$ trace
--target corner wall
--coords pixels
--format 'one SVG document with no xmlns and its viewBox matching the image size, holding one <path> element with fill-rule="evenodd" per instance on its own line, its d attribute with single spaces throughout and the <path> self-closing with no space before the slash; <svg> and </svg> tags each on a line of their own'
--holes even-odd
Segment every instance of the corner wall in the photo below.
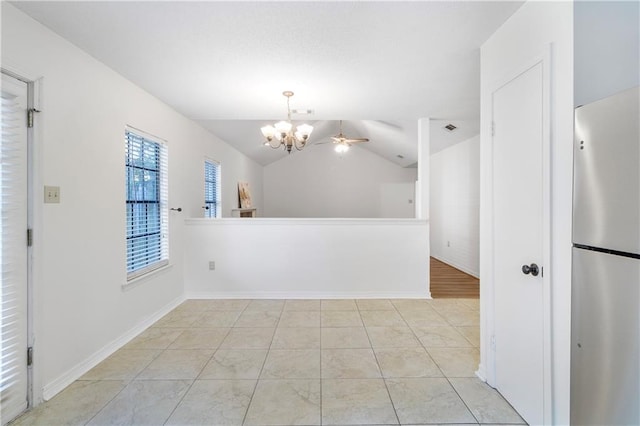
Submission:
<svg viewBox="0 0 640 426">
<path fill-rule="evenodd" d="M 590 1 L 580 0 L 574 2 L 574 67 L 575 71 L 574 90 L 575 106 L 583 105 L 606 97 L 627 89 L 640 85 L 640 3 L 636 1 Z"/>
<path fill-rule="evenodd" d="M 34 206 L 33 300 L 34 350 L 34 396 L 37 403 L 42 397 L 49 398 L 150 323 L 182 300 L 184 293 L 183 276 L 184 218 L 201 217 L 204 194 L 204 158 L 209 157 L 222 162 L 223 210 L 227 216 L 237 200 L 236 183 L 240 180 L 250 181 L 256 204 L 261 208 L 262 168 L 231 147 L 6 2 L 2 2 L 2 67 L 30 80 L 38 80 L 39 92 L 37 107 L 42 111 L 36 118 Z M 169 212 L 170 267 L 147 277 L 126 289 L 121 288 L 126 282 L 124 130 L 127 124 L 168 141 L 169 156 L 169 207 L 182 207 L 182 212 Z M 42 204 L 43 184 L 61 186 L 61 204 Z"/>
<path fill-rule="evenodd" d="M 479 278 L 479 207 L 480 203 L 479 190 L 479 169 L 480 137 L 476 136 L 434 154 L 430 158 L 430 244 L 431 256 Z"/>
<path fill-rule="evenodd" d="M 488 231 L 492 218 L 488 212 L 487 187 L 491 170 L 492 159 L 483 146 L 485 141 L 491 141 L 491 87 L 520 68 L 523 64 L 540 55 L 550 47 L 550 65 L 551 87 L 550 99 L 551 179 L 551 266 L 544 271 L 550 274 L 551 292 L 551 374 L 551 424 L 569 424 L 571 273 L 572 172 L 573 138 L 573 2 L 561 2 L 528 1 L 509 18 L 481 47 L 481 214 L 480 218 L 481 250 L 480 264 L 481 278 L 481 363 L 487 363 L 491 337 L 486 332 L 489 327 L 491 301 L 487 289 L 490 285 L 490 279 L 484 275 L 492 266 Z"/>
</svg>

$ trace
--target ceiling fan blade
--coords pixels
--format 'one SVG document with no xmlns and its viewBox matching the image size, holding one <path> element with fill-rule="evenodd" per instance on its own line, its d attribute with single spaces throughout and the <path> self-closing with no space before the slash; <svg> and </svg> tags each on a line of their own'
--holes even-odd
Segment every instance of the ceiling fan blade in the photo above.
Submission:
<svg viewBox="0 0 640 426">
<path fill-rule="evenodd" d="M 343 141 L 349 144 L 366 142 L 370 142 L 368 138 L 347 138 Z"/>
</svg>

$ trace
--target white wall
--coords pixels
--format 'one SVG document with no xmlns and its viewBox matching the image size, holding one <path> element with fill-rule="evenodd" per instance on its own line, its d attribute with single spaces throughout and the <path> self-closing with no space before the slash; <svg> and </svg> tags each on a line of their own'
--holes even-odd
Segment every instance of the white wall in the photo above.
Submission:
<svg viewBox="0 0 640 426">
<path fill-rule="evenodd" d="M 551 264 L 544 272 L 550 274 L 551 288 L 551 306 L 552 398 L 552 424 L 569 424 L 569 397 L 571 278 L 572 159 L 573 145 L 573 2 L 547 2 L 529 1 L 511 16 L 481 47 L 481 201 L 481 215 L 480 219 L 481 247 L 480 267 L 481 275 L 481 314 L 481 363 L 487 363 L 489 344 L 488 328 L 490 296 L 487 292 L 491 281 L 484 275 L 491 269 L 490 242 L 487 233 L 492 219 L 488 212 L 488 201 L 485 197 L 490 174 L 491 158 L 485 146 L 491 139 L 491 90 L 494 84 L 519 69 L 523 64 L 540 55 L 550 46 L 551 104 L 551 171 Z"/>
<path fill-rule="evenodd" d="M 184 293 L 183 281 L 184 217 L 202 216 L 203 194 L 203 160 L 206 155 L 222 162 L 223 206 L 226 215 L 234 205 L 237 179 L 251 182 L 257 206 L 261 208 L 261 167 L 119 75 L 16 9 L 6 2 L 2 2 L 2 67 L 32 80 L 39 79 L 39 96 L 35 153 L 34 258 L 34 315 L 35 338 L 34 391 L 36 399 L 52 396 L 154 318 L 180 301 Z M 124 138 L 125 125 L 130 125 L 167 140 L 169 148 L 169 206 L 184 208 L 182 213 L 170 212 L 170 267 L 123 291 L 122 286 L 126 282 Z M 43 184 L 61 186 L 61 203 L 42 205 Z"/>
<path fill-rule="evenodd" d="M 474 276 L 479 277 L 479 169 L 480 137 L 476 136 L 431 155 L 430 160 L 430 247 L 432 256 Z"/>
<path fill-rule="evenodd" d="M 574 62 L 575 76 L 574 87 L 575 107 L 595 101 L 632 87 L 640 85 L 640 3 L 636 1 L 587 1 L 582 0 L 574 2 Z"/>
<path fill-rule="evenodd" d="M 341 155 L 335 152 L 332 144 L 311 145 L 301 152 L 294 152 L 286 157 L 264 167 L 264 212 L 258 212 L 258 216 L 270 217 L 327 218 L 381 218 L 386 213 L 402 211 L 405 217 L 413 217 L 414 205 L 406 198 L 399 200 L 386 196 L 385 192 L 390 188 L 384 185 L 398 183 L 413 184 L 416 179 L 416 169 L 403 168 L 359 146 L 352 146 L 348 152 Z M 395 201 L 402 201 L 400 206 L 388 206 Z"/>
<path fill-rule="evenodd" d="M 430 297 L 428 289 L 428 238 L 425 221 L 413 219 L 293 219 L 260 218 L 256 219 L 226 219 L 215 221 L 197 219 L 187 220 L 185 240 L 185 286 L 187 297 L 202 298 L 341 298 Z M 209 270 L 209 261 L 215 261 L 215 270 Z"/>
</svg>

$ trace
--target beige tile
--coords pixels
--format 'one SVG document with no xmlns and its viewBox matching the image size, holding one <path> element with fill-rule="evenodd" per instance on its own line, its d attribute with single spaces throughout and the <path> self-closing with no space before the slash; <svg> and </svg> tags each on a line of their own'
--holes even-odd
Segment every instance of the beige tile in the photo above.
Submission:
<svg viewBox="0 0 640 426">
<path fill-rule="evenodd" d="M 240 316 L 235 323 L 233 327 L 276 327 L 280 318 L 280 311 L 245 311 Z"/>
<path fill-rule="evenodd" d="M 320 349 L 272 349 L 269 352 L 260 377 L 262 379 L 313 379 L 320 378 Z"/>
<path fill-rule="evenodd" d="M 287 311 L 285 306 L 285 310 L 282 314 L 280 318 L 280 322 L 278 323 L 278 327 L 320 327 L 320 311 Z"/>
<path fill-rule="evenodd" d="M 430 299 L 392 299 L 391 301 L 395 308 L 399 310 L 418 310 L 431 308 L 430 307 L 432 300 Z"/>
<path fill-rule="evenodd" d="M 201 328 L 223 327 L 227 328 L 233 326 L 240 315 L 240 311 L 208 311 L 203 313 L 202 313 L 195 323 L 191 326 Z"/>
<path fill-rule="evenodd" d="M 375 424 L 399 424 L 383 380 L 379 379 L 328 379 L 322 381 L 322 425 L 352 425 Z"/>
<path fill-rule="evenodd" d="M 10 424 L 14 426 L 30 425 L 32 426 L 71 425 L 85 424 L 125 387 L 126 382 L 117 380 L 93 381 L 86 381 L 82 380 L 74 382 L 55 397 L 23 415 Z"/>
<path fill-rule="evenodd" d="M 257 300 L 251 300 L 247 307 L 245 311 L 282 311 L 284 306 L 285 300 L 267 299 L 259 299 Z"/>
<path fill-rule="evenodd" d="M 175 410 L 167 422 L 166 425 L 198 425 L 242 425 L 243 420 L 256 384 L 256 380 L 197 380 Z"/>
<path fill-rule="evenodd" d="M 321 314 L 321 327 L 362 327 L 363 325 L 360 315 L 358 311 L 322 311 Z"/>
<path fill-rule="evenodd" d="M 268 350 L 221 350 L 216 351 L 216 352 L 203 369 L 198 379 L 258 379 L 267 354 Z"/>
<path fill-rule="evenodd" d="M 460 307 L 466 307 L 461 303 L 460 299 L 454 298 L 443 298 L 439 299 L 432 299 L 430 306 L 435 309 L 448 309 Z"/>
<path fill-rule="evenodd" d="M 480 301 L 479 297 L 474 299 L 458 299 L 461 304 L 473 310 L 479 311 L 480 309 Z"/>
<path fill-rule="evenodd" d="M 446 423 L 476 423 L 475 419 L 448 381 L 443 378 L 397 378 L 393 379 L 385 379 L 397 414 L 401 424 Z"/>
<path fill-rule="evenodd" d="M 446 377 L 475 377 L 475 371 L 477 371 L 479 363 L 479 352 L 477 348 L 427 348 L 428 352 L 443 372 Z"/>
<path fill-rule="evenodd" d="M 384 311 L 374 310 L 370 310 L 368 311 L 360 311 L 360 314 L 365 326 L 369 327 L 376 326 L 405 326 L 407 325 L 403 319 L 397 311 L 393 310 Z"/>
<path fill-rule="evenodd" d="M 199 299 L 187 299 L 180 305 L 176 309 L 177 311 L 194 312 L 203 312 L 209 310 L 214 310 L 215 300 Z"/>
<path fill-rule="evenodd" d="M 213 328 L 209 329 L 190 329 L 183 331 L 180 335 L 169 347 L 169 349 L 216 349 L 224 339 L 229 331 L 229 328 Z"/>
<path fill-rule="evenodd" d="M 357 310 L 357 306 L 355 300 L 349 299 L 332 299 L 328 300 L 321 300 L 321 311 L 344 311 Z"/>
<path fill-rule="evenodd" d="M 460 326 L 455 328 L 470 342 L 472 346 L 480 348 L 480 330 L 478 326 Z"/>
<path fill-rule="evenodd" d="M 364 328 L 362 327 L 339 327 L 335 328 L 321 328 L 321 344 L 323 349 L 337 348 L 341 348 L 345 349 L 350 348 L 370 348 L 371 346 Z"/>
<path fill-rule="evenodd" d="M 409 326 L 413 327 L 418 326 L 429 326 L 450 325 L 443 317 L 434 310 L 430 308 L 425 309 L 417 310 L 406 310 L 400 311 L 400 314 Z"/>
<path fill-rule="evenodd" d="M 191 327 L 201 316 L 203 312 L 182 311 L 178 310 L 174 310 L 169 313 L 153 324 L 153 327 L 183 328 Z"/>
<path fill-rule="evenodd" d="M 122 348 L 125 349 L 165 349 L 181 334 L 183 330 L 178 328 L 160 328 L 152 327 L 147 329 L 133 339 Z"/>
<path fill-rule="evenodd" d="M 371 349 L 323 349 L 321 354 L 322 358 L 322 379 L 328 378 L 333 379 L 339 378 L 341 379 L 356 378 L 378 378 L 382 377 L 374 354 Z"/>
<path fill-rule="evenodd" d="M 320 300 L 287 300 L 284 307 L 284 311 L 320 311 Z"/>
<path fill-rule="evenodd" d="M 246 416 L 244 425 L 320 425 L 320 379 L 314 379 L 310 380 L 300 379 L 298 380 L 260 380 L 257 385 Z"/>
<path fill-rule="evenodd" d="M 138 379 L 163 379 L 167 380 L 176 379 L 195 379 L 200 373 L 213 354 L 213 350 L 165 350 L 144 370 L 139 374 Z"/>
<path fill-rule="evenodd" d="M 243 311 L 247 307 L 251 300 L 237 299 L 218 299 L 216 300 L 211 300 L 208 310 L 217 311 Z"/>
<path fill-rule="evenodd" d="M 280 327 L 276 330 L 271 349 L 316 349 L 320 348 L 320 328 L 284 328 Z"/>
<path fill-rule="evenodd" d="M 423 348 L 380 348 L 375 350 L 376 356 L 384 377 L 386 378 L 421 377 L 443 377 L 443 374 L 435 363 Z"/>
<path fill-rule="evenodd" d="M 473 346 L 453 327 L 449 326 L 435 326 L 431 327 L 412 327 L 415 334 L 423 345 L 428 348 L 431 347 L 469 347 Z"/>
<path fill-rule="evenodd" d="M 420 344 L 409 327 L 367 327 L 367 332 L 374 348 L 397 348 L 420 347 Z"/>
<path fill-rule="evenodd" d="M 450 324 L 456 326 L 479 326 L 480 320 L 480 316 L 479 311 L 472 310 L 462 305 L 443 308 L 439 307 L 433 308 Z"/>
<path fill-rule="evenodd" d="M 190 387 L 192 382 L 188 380 L 158 380 L 142 381 L 134 380 L 87 424 L 92 425 L 156 425 L 164 423 Z"/>
<path fill-rule="evenodd" d="M 82 376 L 81 380 L 128 380 L 134 378 L 152 362 L 161 351 L 159 350 L 138 350 L 120 349 Z"/>
<path fill-rule="evenodd" d="M 526 424 L 523 420 L 505 399 L 494 389 L 476 378 L 458 378 L 449 380 L 452 385 L 471 411 L 475 417 L 480 423 L 521 424 Z"/>
<path fill-rule="evenodd" d="M 220 346 L 220 348 L 227 349 L 268 349 L 271 344 L 275 328 L 232 328 Z"/>
<path fill-rule="evenodd" d="M 395 311 L 395 308 L 391 301 L 387 299 L 360 299 L 356 301 L 357 306 L 360 311 L 376 310 L 374 311 Z"/>
</svg>

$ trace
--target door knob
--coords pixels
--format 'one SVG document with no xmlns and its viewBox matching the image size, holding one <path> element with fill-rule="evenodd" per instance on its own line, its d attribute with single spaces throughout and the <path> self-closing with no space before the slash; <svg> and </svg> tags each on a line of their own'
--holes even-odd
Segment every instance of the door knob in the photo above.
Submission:
<svg viewBox="0 0 640 426">
<path fill-rule="evenodd" d="M 539 272 L 539 268 L 537 264 L 533 263 L 530 265 L 523 265 L 522 268 L 522 272 L 526 275 L 530 274 L 534 276 L 538 276 Z"/>
</svg>

